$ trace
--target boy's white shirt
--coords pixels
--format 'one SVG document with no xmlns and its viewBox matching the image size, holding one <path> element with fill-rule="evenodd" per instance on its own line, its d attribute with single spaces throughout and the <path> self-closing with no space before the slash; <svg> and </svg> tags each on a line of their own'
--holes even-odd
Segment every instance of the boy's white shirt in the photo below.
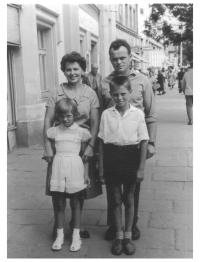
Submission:
<svg viewBox="0 0 200 262">
<path fill-rule="evenodd" d="M 123 116 L 121 116 L 117 109 L 114 106 L 103 111 L 101 118 L 99 132 L 98 136 L 106 143 L 111 143 L 117 145 L 131 145 L 138 144 L 140 141 L 149 139 L 148 132 L 146 125 L 143 111 L 137 108 L 132 105 L 130 105 L 129 109 L 125 112 Z"/>
</svg>

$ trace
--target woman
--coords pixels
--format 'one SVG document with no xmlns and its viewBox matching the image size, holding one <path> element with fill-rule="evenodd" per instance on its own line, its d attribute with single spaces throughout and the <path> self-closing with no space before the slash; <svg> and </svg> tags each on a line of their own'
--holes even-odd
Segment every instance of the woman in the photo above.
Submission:
<svg viewBox="0 0 200 262">
<path fill-rule="evenodd" d="M 61 63 L 61 69 L 67 79 L 67 83 L 62 83 L 58 88 L 55 95 L 49 97 L 46 107 L 46 111 L 44 123 L 44 158 L 48 163 L 47 173 L 47 177 L 46 194 L 51 195 L 49 188 L 49 184 L 51 173 L 51 166 L 52 158 L 54 154 L 54 149 L 47 137 L 46 134 L 47 129 L 53 125 L 56 124 L 54 111 L 55 109 L 55 103 L 59 100 L 64 97 L 68 97 L 74 100 L 77 104 L 78 109 L 80 116 L 77 122 L 80 126 L 89 127 L 92 137 L 89 145 L 83 145 L 82 150 L 82 160 L 86 163 L 89 174 L 90 180 L 90 187 L 86 190 L 84 198 L 92 198 L 102 194 L 101 184 L 98 181 L 97 167 L 96 148 L 96 139 L 98 130 L 99 122 L 99 101 L 95 92 L 95 91 L 85 84 L 83 84 L 82 77 L 86 69 L 86 60 L 78 52 L 72 52 L 62 57 Z M 57 211 L 56 208 L 57 199 L 52 195 L 52 201 L 54 209 L 54 217 Z M 81 231 L 81 237 L 89 237 L 89 233 L 86 231 Z M 54 236 L 57 223 L 55 220 L 54 227 Z M 69 226 L 73 227 L 72 222 Z M 70 201 L 71 209 L 72 207 L 71 203 Z M 83 198 L 82 202 L 85 200 Z"/>
</svg>

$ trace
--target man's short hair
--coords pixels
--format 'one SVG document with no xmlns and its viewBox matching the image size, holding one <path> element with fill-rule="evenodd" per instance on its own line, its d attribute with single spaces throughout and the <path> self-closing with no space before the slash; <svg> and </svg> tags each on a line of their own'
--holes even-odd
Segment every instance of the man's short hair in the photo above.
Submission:
<svg viewBox="0 0 200 262">
<path fill-rule="evenodd" d="M 117 50 L 122 46 L 123 46 L 127 49 L 129 56 L 131 53 L 131 48 L 129 44 L 126 40 L 122 39 L 117 39 L 115 40 L 114 40 L 111 44 L 109 48 L 109 54 L 111 57 L 111 49 Z"/>
</svg>

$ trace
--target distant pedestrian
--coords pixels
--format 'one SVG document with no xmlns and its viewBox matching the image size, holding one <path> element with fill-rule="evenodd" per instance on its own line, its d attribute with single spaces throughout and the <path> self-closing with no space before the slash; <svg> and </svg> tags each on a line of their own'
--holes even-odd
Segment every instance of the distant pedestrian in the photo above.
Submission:
<svg viewBox="0 0 200 262">
<path fill-rule="evenodd" d="M 111 204 L 113 208 L 113 225 L 116 231 L 114 243 L 113 241 L 111 252 L 115 255 L 120 255 L 123 251 L 128 255 L 132 255 L 135 251 L 135 246 L 132 240 L 132 228 L 134 217 L 134 196 L 136 185 L 136 183 L 140 183 L 144 178 L 144 170 L 147 151 L 148 141 L 149 138 L 143 111 L 137 108 L 129 103 L 132 89 L 130 79 L 126 76 L 115 76 L 110 83 L 110 93 L 115 105 L 103 111 L 101 118 L 99 132 L 98 136 L 102 139 L 103 143 L 103 159 L 104 173 L 106 184 L 109 185 L 109 191 Z M 125 232 L 122 231 L 122 202 L 125 206 Z"/>
<path fill-rule="evenodd" d="M 53 162 L 52 169 L 52 174 L 50 182 L 50 190 L 54 198 L 54 204 L 57 211 L 55 218 L 57 222 L 57 236 L 52 246 L 52 250 L 61 250 L 64 240 L 65 208 L 66 202 L 65 204 L 66 193 L 71 200 L 72 210 L 72 222 L 73 226 L 72 241 L 70 248 L 70 251 L 78 251 L 81 247 L 80 231 L 81 213 L 81 204 L 84 191 L 89 183 L 89 179 L 88 172 L 84 172 L 84 166 L 80 156 L 79 155 L 82 141 L 89 141 L 91 135 L 88 130 L 79 126 L 74 122 L 78 115 L 77 105 L 74 101 L 68 98 L 63 98 L 57 102 L 55 108 L 55 115 L 59 124 L 57 126 L 51 127 L 47 130 L 47 137 L 51 140 L 55 142 L 56 153 L 54 157 L 52 157 Z"/>
<path fill-rule="evenodd" d="M 95 91 L 99 99 L 100 105 L 102 104 L 101 101 L 101 85 L 102 77 L 98 72 L 98 65 L 94 63 L 94 64 L 91 65 L 91 70 L 87 75 L 86 73 L 86 78 L 87 76 L 89 86 Z"/>
<path fill-rule="evenodd" d="M 183 92 L 182 91 L 182 85 L 181 85 L 183 77 L 185 72 L 184 73 L 184 68 L 181 68 L 179 72 L 178 73 L 178 85 L 179 93 Z"/>
<path fill-rule="evenodd" d="M 165 80 L 164 76 L 161 71 L 162 70 L 158 70 L 157 81 L 159 85 L 159 88 L 157 90 L 159 95 L 165 94 L 164 88 L 164 84 Z"/>
<path fill-rule="evenodd" d="M 192 125 L 193 123 L 193 61 L 192 63 L 191 61 L 190 66 L 185 74 L 184 74 L 182 82 L 182 89 L 185 96 L 186 102 L 186 107 L 188 118 L 188 125 Z"/>
<path fill-rule="evenodd" d="M 149 78 L 152 88 L 154 95 L 155 95 L 157 90 L 159 87 L 157 83 L 157 79 L 154 71 L 152 70 L 150 70 L 149 73 Z"/>
<path fill-rule="evenodd" d="M 173 70 L 173 67 L 170 66 L 168 72 L 167 76 L 168 82 L 168 84 L 169 88 L 173 89 L 176 82 L 176 76 Z"/>
</svg>

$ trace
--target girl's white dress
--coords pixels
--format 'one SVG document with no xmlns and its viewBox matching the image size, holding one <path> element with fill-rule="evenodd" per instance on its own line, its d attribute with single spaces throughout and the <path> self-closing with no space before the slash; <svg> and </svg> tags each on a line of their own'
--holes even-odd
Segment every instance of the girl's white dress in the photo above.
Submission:
<svg viewBox="0 0 200 262">
<path fill-rule="evenodd" d="M 56 153 L 53 160 L 52 173 L 50 184 L 50 191 L 63 192 L 70 193 L 70 194 L 78 192 L 82 190 L 88 186 L 84 182 L 84 166 L 81 158 L 79 155 L 80 150 L 82 141 L 86 141 L 91 138 L 91 134 L 87 129 L 79 127 L 76 123 L 69 127 L 65 127 L 61 125 L 54 127 L 52 127 L 47 130 L 47 134 L 48 138 L 55 140 Z"/>
</svg>

